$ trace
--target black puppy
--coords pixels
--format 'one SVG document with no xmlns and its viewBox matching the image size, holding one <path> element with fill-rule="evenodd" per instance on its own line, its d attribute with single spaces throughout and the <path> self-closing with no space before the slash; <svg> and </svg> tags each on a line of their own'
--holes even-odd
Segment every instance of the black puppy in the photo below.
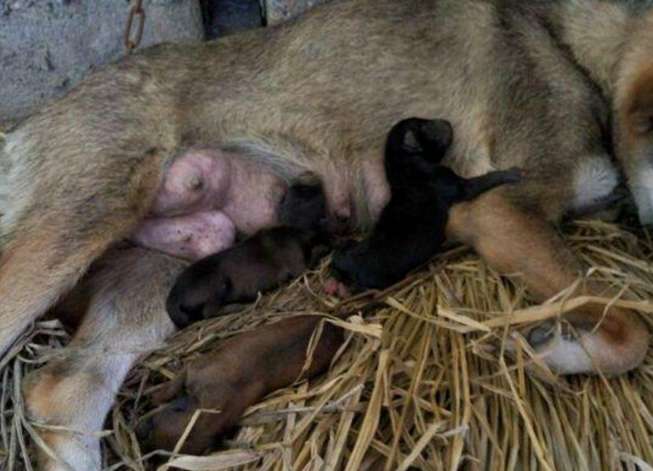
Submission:
<svg viewBox="0 0 653 471">
<path fill-rule="evenodd" d="M 444 241 L 449 208 L 456 203 L 474 198 L 480 194 L 499 185 L 518 182 L 521 176 L 520 170 L 495 171 L 479 177 L 464 179 L 440 163 L 453 138 L 452 127 L 448 121 L 411 118 L 400 122 L 393 127 L 388 136 L 385 153 L 385 169 L 391 192 L 391 199 L 384 209 L 371 235 L 359 243 L 352 242 L 335 252 L 331 268 L 335 278 L 346 285 L 351 292 L 367 289 L 383 289 L 401 280 L 409 272 L 427 261 L 438 252 Z"/>
<path fill-rule="evenodd" d="M 327 240 L 323 229 L 326 221 L 326 201 L 320 181 L 312 175 L 305 175 L 287 191 L 278 208 L 281 226 L 262 230 L 251 237 L 229 249 L 197 261 L 179 275 L 167 299 L 167 310 L 172 320 L 179 329 L 193 322 L 215 314 L 218 307 L 229 304 L 254 301 L 259 293 L 267 291 L 302 274 L 306 269 L 312 267 L 328 250 Z"/>
</svg>

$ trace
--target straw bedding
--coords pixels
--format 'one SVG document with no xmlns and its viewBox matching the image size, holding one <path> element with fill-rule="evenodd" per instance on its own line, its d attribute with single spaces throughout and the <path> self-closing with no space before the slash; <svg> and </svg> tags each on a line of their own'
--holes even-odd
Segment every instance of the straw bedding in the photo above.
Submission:
<svg viewBox="0 0 653 471">
<path fill-rule="evenodd" d="M 108 469 L 166 469 L 166 463 L 187 470 L 410 470 L 653 470 L 653 355 L 636 372 L 617 378 L 585 377 L 557 378 L 530 358 L 527 344 L 509 333 L 510 324 L 556 319 L 563 310 L 592 300 L 574 295 L 573 288 L 546 303 L 534 306 L 519 279 L 501 278 L 467 249 L 461 248 L 451 251 L 381 297 L 382 303 L 372 307 L 365 298 L 334 309 L 335 300 L 322 297 L 321 288 L 326 272 L 324 266 L 239 313 L 198 324 L 171 339 L 166 348 L 151 355 L 132 371 L 118 398 L 102 432 L 104 460 Z M 150 408 L 147 395 L 163 381 L 174 376 L 184 360 L 237 333 L 280 318 L 301 313 L 345 313 L 349 314 L 333 321 L 349 330 L 348 339 L 329 371 L 321 377 L 276 392 L 247 412 L 236 435 L 228 438 L 217 453 L 203 457 L 141 454 L 132 428 Z M 616 225 L 595 221 L 579 221 L 565 228 L 566 238 L 576 253 L 592 267 L 587 277 L 605 282 L 620 291 L 619 298 L 602 298 L 601 302 L 622 304 L 640 310 L 653 332 L 653 267 L 650 263 L 653 246 L 648 233 L 630 231 Z M 21 341 L 16 354 L 0 365 L 1 394 L 0 399 L 0 469 L 29 469 L 30 448 L 38 445 L 38 427 L 26 418 L 18 389 L 21 378 L 64 344 L 67 338 L 55 321 L 40 321 Z M 513 355 L 504 348 L 506 338 L 512 338 Z"/>
</svg>

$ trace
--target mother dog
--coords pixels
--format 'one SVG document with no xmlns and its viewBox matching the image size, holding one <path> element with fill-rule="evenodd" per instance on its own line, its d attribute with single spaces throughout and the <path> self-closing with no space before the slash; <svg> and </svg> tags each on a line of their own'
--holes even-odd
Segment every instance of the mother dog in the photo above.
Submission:
<svg viewBox="0 0 653 471">
<path fill-rule="evenodd" d="M 76 286 L 91 264 L 121 239 L 131 238 L 147 248 L 112 249 L 85 280 L 88 310 L 78 333 L 63 357 L 42 369 L 30 382 L 26 401 L 32 413 L 42 420 L 87 432 L 99 430 L 115 393 L 133 362 L 175 331 L 163 308 L 165 293 L 184 263 L 162 252 L 192 258 L 229 246 L 239 232 L 247 234 L 275 222 L 274 208 L 292 179 L 308 170 L 322 176 L 332 230 L 370 225 L 389 196 L 381 165 L 384 135 L 393 123 L 407 116 L 444 117 L 453 123 L 457 142 L 446 159 L 456 171 L 467 177 L 514 166 L 524 167 L 528 176 L 519 185 L 499 188 L 453 209 L 448 227 L 449 236 L 472 245 L 491 266 L 504 273 L 520 273 L 533 295 L 543 300 L 569 285 L 583 269 L 550 226 L 570 210 L 584 210 L 608 200 L 619 179 L 612 150 L 636 200 L 642 222 L 653 222 L 653 13 L 625 2 L 593 0 L 525 1 L 515 0 L 357 0 L 332 2 L 283 27 L 251 32 L 209 44 L 165 45 L 145 50 L 92 75 L 64 98 L 48 106 L 9 132 L 0 154 L 2 207 L 0 278 L 0 354 L 6 354 L 25 327 Z M 536 351 L 546 351 L 545 361 L 559 373 L 601 372 L 614 375 L 636 367 L 647 353 L 648 333 L 635 313 L 611 307 L 603 319 L 603 308 L 590 306 L 566 316 L 581 335 L 550 336 L 540 329 L 525 333 Z M 43 469 L 98 469 L 100 448 L 94 435 L 49 431 L 43 438 L 60 459 L 44 456 Z"/>
</svg>

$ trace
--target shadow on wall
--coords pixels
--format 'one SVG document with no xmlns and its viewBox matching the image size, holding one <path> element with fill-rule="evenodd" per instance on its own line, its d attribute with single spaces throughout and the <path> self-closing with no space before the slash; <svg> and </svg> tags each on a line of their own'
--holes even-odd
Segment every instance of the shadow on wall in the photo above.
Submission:
<svg viewBox="0 0 653 471">
<path fill-rule="evenodd" d="M 263 26 L 265 22 L 263 15 L 264 4 L 258 0 L 200 0 L 204 22 L 204 26 L 206 39 L 213 39 L 241 31 L 258 27 Z"/>
</svg>

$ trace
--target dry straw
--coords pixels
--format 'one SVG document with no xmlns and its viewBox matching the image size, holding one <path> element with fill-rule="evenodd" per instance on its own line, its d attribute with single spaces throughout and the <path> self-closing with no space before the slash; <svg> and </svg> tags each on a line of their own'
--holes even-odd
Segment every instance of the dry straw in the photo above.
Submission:
<svg viewBox="0 0 653 471">
<path fill-rule="evenodd" d="M 507 327 L 557 319 L 561 312 L 591 302 L 618 304 L 640 310 L 653 332 L 653 267 L 650 263 L 653 246 L 646 231 L 635 235 L 611 223 L 576 222 L 566 229 L 566 237 L 575 252 L 591 267 L 587 277 L 608 284 L 620 297 L 578 297 L 571 289 L 547 303 L 534 306 L 519 279 L 501 278 L 467 249 L 457 249 L 379 297 L 376 303 L 365 297 L 341 306 L 320 294 L 326 267 L 261 300 L 242 312 L 199 324 L 169 340 L 168 347 L 149 356 L 130 374 L 107 421 L 103 449 L 107 469 L 167 469 L 169 465 L 186 470 L 440 470 L 653 470 L 653 360 L 650 354 L 638 371 L 612 380 L 599 377 L 557 378 L 529 356 L 530 347 Z M 238 433 L 226 441 L 222 450 L 208 456 L 141 455 L 133 430 L 138 418 L 149 410 L 148 395 L 165 379 L 174 377 L 183 362 L 234 334 L 283 317 L 308 313 L 343 314 L 344 318 L 331 320 L 349 331 L 348 339 L 327 375 L 274 393 L 245 413 Z M 30 448 L 38 445 L 37 435 L 40 425 L 31 423 L 25 414 L 18 389 L 22 376 L 40 365 L 64 343 L 65 337 L 54 321 L 38 322 L 0 367 L 2 390 L 0 400 L 0 468 L 29 469 Z M 516 350 L 512 357 L 503 346 L 509 338 Z"/>
</svg>

